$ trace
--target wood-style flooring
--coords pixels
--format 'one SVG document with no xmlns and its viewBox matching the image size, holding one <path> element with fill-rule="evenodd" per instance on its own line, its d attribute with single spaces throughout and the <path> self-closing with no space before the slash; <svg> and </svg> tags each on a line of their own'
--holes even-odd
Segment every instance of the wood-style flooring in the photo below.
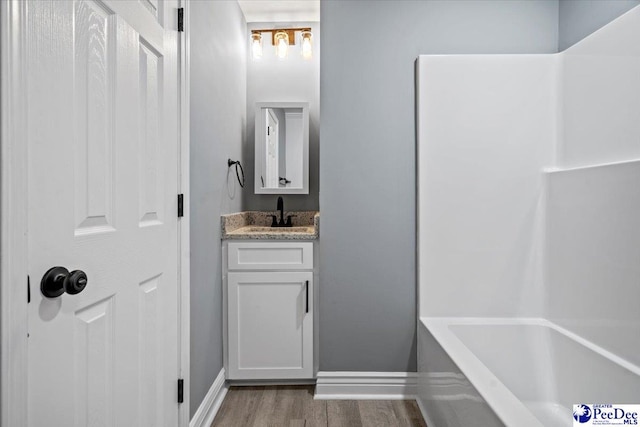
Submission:
<svg viewBox="0 0 640 427">
<path fill-rule="evenodd" d="M 230 387 L 211 427 L 361 427 L 427 427 L 414 400 L 313 400 L 314 386 L 274 386 L 246 387 Z"/>
</svg>

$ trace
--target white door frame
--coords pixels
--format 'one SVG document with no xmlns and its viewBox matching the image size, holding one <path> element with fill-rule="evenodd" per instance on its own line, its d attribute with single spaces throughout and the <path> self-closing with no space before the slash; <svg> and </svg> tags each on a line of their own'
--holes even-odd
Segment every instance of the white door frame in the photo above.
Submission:
<svg viewBox="0 0 640 427">
<path fill-rule="evenodd" d="M 186 196 L 183 208 L 184 216 L 178 221 L 179 227 L 178 233 L 179 245 L 179 289 L 180 295 L 178 319 L 180 323 L 178 326 L 180 345 L 179 353 L 180 377 L 184 379 L 184 400 L 179 409 L 179 427 L 188 427 L 190 419 L 190 207 L 190 179 L 190 84 L 190 5 L 189 0 L 180 0 L 178 5 L 184 9 L 183 18 L 184 30 L 179 37 L 178 57 L 179 65 L 178 82 L 180 94 L 179 116 L 180 138 L 180 157 L 178 191 Z M 174 21 L 177 29 L 177 15 Z"/>
<path fill-rule="evenodd" d="M 0 246 L 0 427 L 26 426 L 28 418 L 27 362 L 28 358 L 27 333 L 27 281 L 28 267 L 27 236 L 27 184 L 28 176 L 27 165 L 26 84 L 24 76 L 26 47 L 26 2 L 19 0 L 0 1 Z M 185 31 L 179 36 L 180 151 L 178 185 L 179 191 L 185 195 L 184 217 L 178 221 L 179 246 L 176 255 L 180 270 L 178 331 L 180 331 L 179 344 L 180 376 L 185 379 L 184 403 L 179 406 L 179 427 L 187 427 L 189 423 L 190 298 L 189 215 L 189 38 L 189 0 L 181 0 L 180 5 L 184 10 Z M 31 278 L 31 292 L 38 292 L 38 278 Z M 173 27 L 177 30 L 177 14 L 176 10 Z"/>
<path fill-rule="evenodd" d="M 274 184 L 270 180 L 270 176 L 274 174 L 273 169 L 276 169 L 275 176 L 276 174 L 275 188 L 279 187 L 279 140 L 280 136 L 279 119 L 271 107 L 266 109 L 265 119 L 266 123 L 265 136 L 266 168 L 265 173 L 267 176 L 267 187 L 274 188 L 270 185 Z M 274 135 L 275 142 L 274 146 L 275 156 L 269 155 L 270 136 L 272 136 L 270 133 L 270 118 L 275 124 L 275 137 Z"/>
</svg>

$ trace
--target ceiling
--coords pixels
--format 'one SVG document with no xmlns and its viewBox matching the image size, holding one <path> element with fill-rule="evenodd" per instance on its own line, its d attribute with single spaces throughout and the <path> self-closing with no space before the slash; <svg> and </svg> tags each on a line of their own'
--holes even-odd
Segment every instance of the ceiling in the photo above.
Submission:
<svg viewBox="0 0 640 427">
<path fill-rule="evenodd" d="M 256 22 L 320 22 L 320 0 L 237 0 L 244 14 L 247 23 Z"/>
</svg>

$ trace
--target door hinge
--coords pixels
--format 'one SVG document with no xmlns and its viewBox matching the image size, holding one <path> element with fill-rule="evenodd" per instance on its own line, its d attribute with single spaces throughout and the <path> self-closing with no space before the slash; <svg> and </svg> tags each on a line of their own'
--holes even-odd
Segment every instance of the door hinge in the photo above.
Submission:
<svg viewBox="0 0 640 427">
<path fill-rule="evenodd" d="M 27 303 L 30 303 L 31 299 L 30 281 L 30 277 L 28 274 L 27 287 Z"/>
<path fill-rule="evenodd" d="M 178 194 L 178 217 L 183 217 L 184 215 L 184 198 L 183 194 Z"/>
<path fill-rule="evenodd" d="M 184 8 L 178 8 L 178 31 L 180 32 L 184 32 Z"/>
<path fill-rule="evenodd" d="M 184 380 L 182 379 L 178 379 L 178 403 L 183 403 L 184 401 Z"/>
</svg>

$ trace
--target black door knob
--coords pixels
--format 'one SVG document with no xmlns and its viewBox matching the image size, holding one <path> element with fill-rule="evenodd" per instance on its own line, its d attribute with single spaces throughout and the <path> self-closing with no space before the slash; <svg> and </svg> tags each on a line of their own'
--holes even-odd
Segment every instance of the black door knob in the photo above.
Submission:
<svg viewBox="0 0 640 427">
<path fill-rule="evenodd" d="M 44 275 L 41 281 L 41 291 L 44 296 L 48 298 L 55 298 L 60 296 L 65 292 L 71 295 L 77 294 L 83 291 L 87 284 L 87 276 L 82 270 L 76 270 L 69 272 L 65 267 L 56 266 L 48 270 Z"/>
<path fill-rule="evenodd" d="M 81 270 L 74 270 L 68 275 L 68 280 L 65 284 L 65 290 L 68 294 L 73 295 L 77 294 L 83 291 L 87 284 L 87 275 Z"/>
</svg>

